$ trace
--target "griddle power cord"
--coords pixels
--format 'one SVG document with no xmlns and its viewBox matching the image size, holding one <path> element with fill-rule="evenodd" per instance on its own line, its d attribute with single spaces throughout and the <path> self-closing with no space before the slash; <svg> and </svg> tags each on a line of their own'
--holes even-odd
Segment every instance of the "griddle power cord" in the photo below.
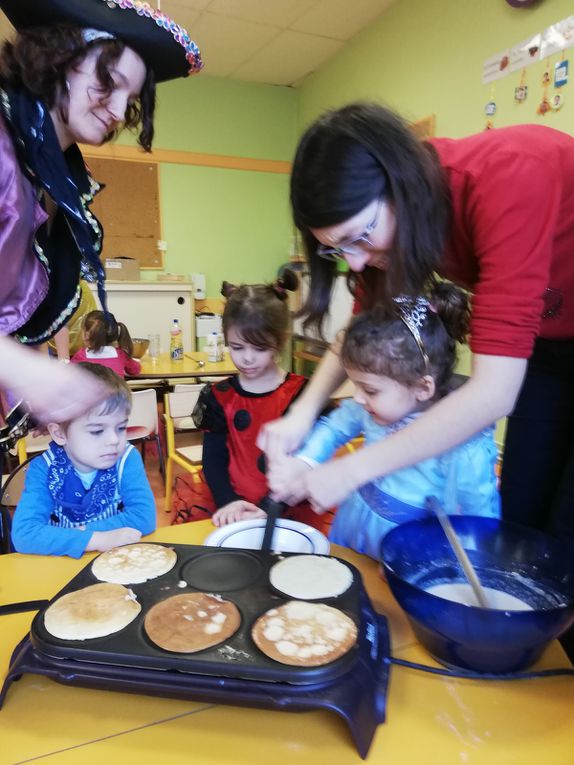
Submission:
<svg viewBox="0 0 574 765">
<path fill-rule="evenodd" d="M 502 673 L 503 674 L 489 673 L 481 673 L 468 670 L 451 670 L 444 668 L 434 667 L 390 656 L 385 658 L 386 664 L 393 664 L 416 670 L 438 675 L 454 678 L 489 680 L 523 680 L 537 678 L 542 678 L 560 676 L 574 676 L 574 668 L 560 668 L 528 672 Z"/>
</svg>

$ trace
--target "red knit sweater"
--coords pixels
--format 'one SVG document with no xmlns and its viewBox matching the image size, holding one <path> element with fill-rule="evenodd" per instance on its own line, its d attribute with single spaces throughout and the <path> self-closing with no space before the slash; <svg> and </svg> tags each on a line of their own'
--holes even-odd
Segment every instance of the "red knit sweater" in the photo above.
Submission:
<svg viewBox="0 0 574 765">
<path fill-rule="evenodd" d="M 472 291 L 471 349 L 476 353 L 526 358 L 531 354 L 535 338 L 574 338 L 574 137 L 547 127 L 527 125 L 490 130 L 464 139 L 431 139 L 448 179 L 454 209 L 441 275 Z"/>
</svg>

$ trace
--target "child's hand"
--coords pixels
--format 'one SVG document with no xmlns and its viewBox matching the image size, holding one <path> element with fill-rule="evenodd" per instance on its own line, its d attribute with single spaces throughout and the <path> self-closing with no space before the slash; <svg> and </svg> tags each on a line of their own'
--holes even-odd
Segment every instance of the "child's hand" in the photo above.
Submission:
<svg viewBox="0 0 574 765">
<path fill-rule="evenodd" d="M 220 527 L 241 520 L 249 520 L 257 518 L 266 518 L 266 513 L 255 505 L 244 500 L 236 500 L 222 507 L 213 514 L 212 521 L 214 525 Z"/>
<path fill-rule="evenodd" d="M 136 543 L 141 539 L 142 535 L 140 531 L 134 528 L 128 527 L 123 527 L 113 530 L 93 533 L 87 546 L 85 551 L 96 551 L 103 552 L 119 546 Z"/>
<path fill-rule="evenodd" d="M 306 498 L 305 475 L 311 470 L 311 466 L 304 461 L 296 457 L 284 457 L 283 459 L 274 461 L 269 467 L 266 474 L 267 481 L 274 500 L 285 502 L 291 506 L 295 505 Z"/>
</svg>

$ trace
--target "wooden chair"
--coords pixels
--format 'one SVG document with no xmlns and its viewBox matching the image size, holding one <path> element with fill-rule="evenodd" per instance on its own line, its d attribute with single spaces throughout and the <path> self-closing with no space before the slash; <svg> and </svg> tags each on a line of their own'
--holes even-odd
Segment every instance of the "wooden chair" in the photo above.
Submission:
<svg viewBox="0 0 574 765">
<path fill-rule="evenodd" d="M 165 507 L 166 512 L 171 512 L 171 502 L 174 464 L 178 465 L 191 474 L 194 481 L 200 481 L 199 474 L 202 468 L 202 443 L 185 446 L 176 446 L 176 433 L 197 431 L 191 415 L 196 404 L 201 390 L 204 386 L 200 384 L 178 385 L 176 390 L 164 396 L 164 416 L 167 446 L 167 454 L 165 478 L 166 482 L 165 487 L 166 500 Z"/>
<path fill-rule="evenodd" d="M 160 474 L 165 475 L 164 455 L 159 432 L 158 413 L 156 393 L 155 388 L 132 392 L 132 410 L 128 419 L 127 436 L 128 440 L 142 443 L 153 439 L 157 444 Z M 145 444 L 142 448 L 142 458 L 145 465 Z"/>
</svg>

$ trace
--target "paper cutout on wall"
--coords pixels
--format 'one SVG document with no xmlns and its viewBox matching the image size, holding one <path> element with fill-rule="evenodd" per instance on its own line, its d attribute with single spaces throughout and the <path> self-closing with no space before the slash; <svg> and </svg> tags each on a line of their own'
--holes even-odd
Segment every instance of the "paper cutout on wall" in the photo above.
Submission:
<svg viewBox="0 0 574 765">
<path fill-rule="evenodd" d="M 509 72 L 517 71 L 538 61 L 540 56 L 541 34 L 536 34 L 531 37 L 526 39 L 515 45 L 510 50 L 510 61 L 508 69 Z"/>
<path fill-rule="evenodd" d="M 574 47 L 574 16 L 570 16 L 565 19 L 558 22 L 544 30 L 542 34 L 541 47 L 541 58 L 545 58 L 567 48 Z"/>
<path fill-rule="evenodd" d="M 485 60 L 483 66 L 482 83 L 485 84 L 505 77 L 508 73 L 508 68 L 510 61 L 510 49 L 505 49 L 505 50 Z"/>
</svg>

